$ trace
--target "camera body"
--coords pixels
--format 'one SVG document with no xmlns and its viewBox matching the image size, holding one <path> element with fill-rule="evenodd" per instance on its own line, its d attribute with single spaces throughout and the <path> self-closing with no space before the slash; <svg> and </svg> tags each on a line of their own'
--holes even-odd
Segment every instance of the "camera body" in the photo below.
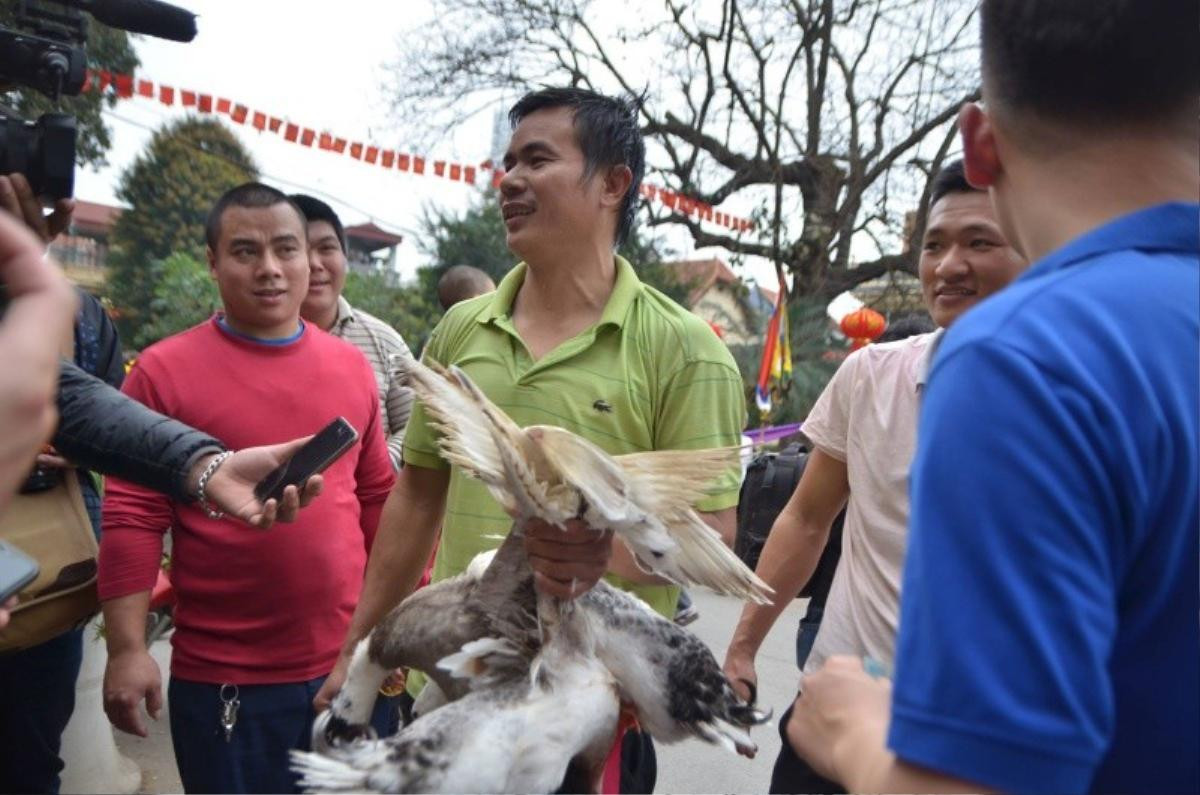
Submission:
<svg viewBox="0 0 1200 795">
<path fill-rule="evenodd" d="M 29 32 L 0 27 L 0 84 L 22 85 L 43 93 L 56 101 L 62 97 L 79 94 L 86 81 L 86 58 L 87 19 L 66 0 L 39 3 L 32 0 L 17 0 L 15 24 Z M 73 192 L 77 121 L 70 114 L 48 113 L 31 122 L 0 104 L 0 174 L 19 172 L 26 177 L 36 195 L 47 200 L 72 197 Z"/>
</svg>

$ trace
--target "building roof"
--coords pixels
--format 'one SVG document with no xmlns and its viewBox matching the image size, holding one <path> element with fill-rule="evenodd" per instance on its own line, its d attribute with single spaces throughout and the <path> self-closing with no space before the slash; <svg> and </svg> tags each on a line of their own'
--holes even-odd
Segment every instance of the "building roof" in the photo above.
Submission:
<svg viewBox="0 0 1200 795">
<path fill-rule="evenodd" d="M 97 233 L 106 233 L 110 231 L 117 219 L 123 213 L 123 208 L 82 200 L 76 200 L 76 204 L 72 219 L 72 225 L 80 229 Z"/>
<path fill-rule="evenodd" d="M 402 242 L 404 236 L 394 234 L 380 228 L 371 222 L 346 227 L 345 231 L 347 238 L 366 244 L 367 250 L 372 251 L 398 245 Z"/>
<path fill-rule="evenodd" d="M 694 306 L 707 291 L 717 284 L 737 285 L 741 281 L 721 259 L 713 258 L 663 263 L 673 271 L 679 282 L 689 287 L 687 302 L 689 306 Z"/>
</svg>

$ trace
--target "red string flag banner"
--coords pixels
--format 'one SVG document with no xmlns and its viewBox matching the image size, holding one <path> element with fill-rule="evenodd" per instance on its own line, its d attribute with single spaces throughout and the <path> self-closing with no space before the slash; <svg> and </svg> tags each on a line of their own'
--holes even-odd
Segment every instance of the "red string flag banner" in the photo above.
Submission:
<svg viewBox="0 0 1200 795">
<path fill-rule="evenodd" d="M 177 95 L 183 108 L 194 108 L 202 114 L 214 112 L 228 115 L 233 123 L 246 124 L 248 119 L 256 130 L 279 134 L 288 142 L 319 149 L 344 155 L 349 147 L 349 157 L 419 175 L 426 175 L 426 158 L 382 148 L 372 143 L 351 142 L 327 132 L 316 133 L 314 129 L 288 122 L 225 98 L 164 85 L 128 74 L 114 74 L 105 70 L 85 72 L 84 91 L 104 94 L 111 89 L 119 98 L 156 97 L 163 105 L 174 106 Z M 651 184 L 641 184 L 639 194 L 646 201 L 659 203 L 674 212 L 738 232 L 746 232 L 755 229 L 755 222 L 719 210 L 690 196 Z M 438 160 L 430 161 L 432 176 L 475 185 L 479 169 L 491 171 L 491 185 L 498 189 L 504 177 L 504 171 L 487 159 L 477 166 Z"/>
<path fill-rule="evenodd" d="M 125 74 L 117 74 L 114 79 L 117 95 L 121 98 L 129 98 L 133 96 L 133 76 Z"/>
</svg>

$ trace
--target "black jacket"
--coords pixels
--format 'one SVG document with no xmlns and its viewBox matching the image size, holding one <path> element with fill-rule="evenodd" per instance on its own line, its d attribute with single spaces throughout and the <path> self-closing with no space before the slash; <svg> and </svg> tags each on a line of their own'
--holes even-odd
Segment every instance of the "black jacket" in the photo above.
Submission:
<svg viewBox="0 0 1200 795">
<path fill-rule="evenodd" d="M 61 455 L 83 467 L 125 479 L 185 502 L 191 502 L 195 497 L 187 492 L 187 479 L 191 468 L 200 456 L 226 449 L 216 439 L 148 408 L 87 373 L 71 362 L 62 360 L 58 396 L 59 424 L 52 443 Z"/>
</svg>

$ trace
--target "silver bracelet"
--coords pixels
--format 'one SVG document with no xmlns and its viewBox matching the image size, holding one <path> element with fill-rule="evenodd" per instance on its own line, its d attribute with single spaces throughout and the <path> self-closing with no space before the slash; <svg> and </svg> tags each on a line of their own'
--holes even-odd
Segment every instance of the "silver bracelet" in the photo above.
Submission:
<svg viewBox="0 0 1200 795">
<path fill-rule="evenodd" d="M 212 506 L 207 497 L 206 490 L 209 480 L 217 470 L 233 453 L 232 451 L 225 451 L 214 457 L 205 468 L 198 481 L 197 494 L 197 502 L 202 511 L 211 519 L 222 519 L 226 514 Z"/>
</svg>

